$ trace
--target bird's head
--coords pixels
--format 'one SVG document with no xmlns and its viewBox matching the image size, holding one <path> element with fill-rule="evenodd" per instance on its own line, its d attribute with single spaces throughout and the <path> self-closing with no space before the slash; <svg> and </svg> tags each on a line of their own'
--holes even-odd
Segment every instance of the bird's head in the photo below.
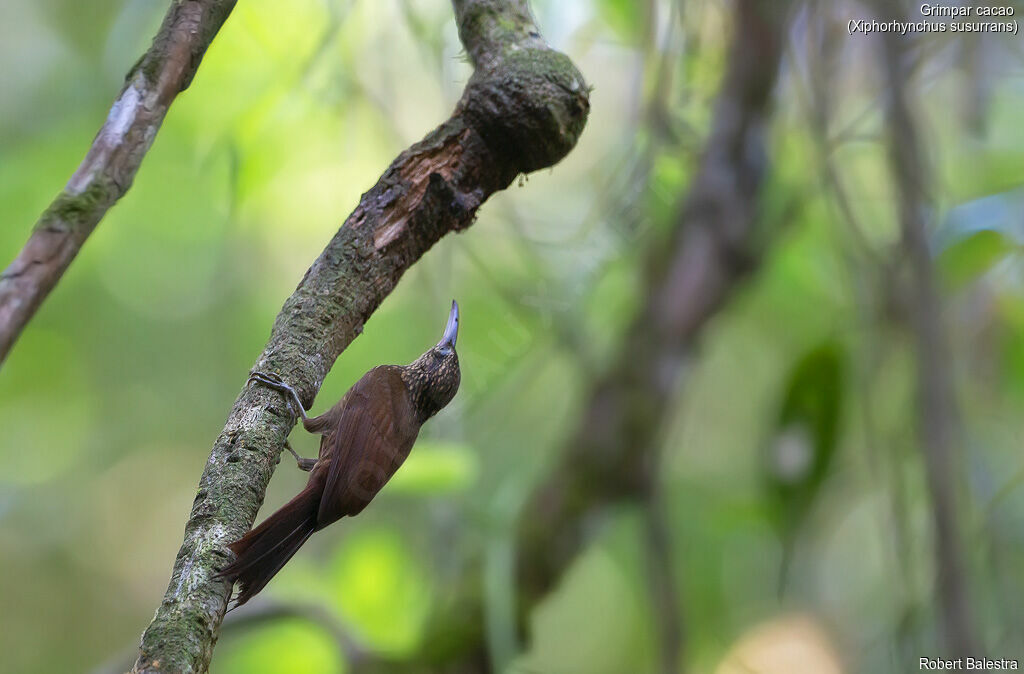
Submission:
<svg viewBox="0 0 1024 674">
<path fill-rule="evenodd" d="M 447 324 L 440 341 L 416 360 L 404 368 L 403 378 L 413 395 L 414 405 L 424 421 L 435 414 L 452 400 L 458 389 L 461 379 L 458 357 L 455 349 L 459 323 L 459 311 L 457 303 L 453 300 Z"/>
</svg>

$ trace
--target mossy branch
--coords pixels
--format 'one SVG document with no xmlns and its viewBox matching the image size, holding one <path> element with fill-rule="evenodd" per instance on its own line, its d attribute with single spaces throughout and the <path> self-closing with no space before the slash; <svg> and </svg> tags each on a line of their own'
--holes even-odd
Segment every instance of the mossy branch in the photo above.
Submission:
<svg viewBox="0 0 1024 674">
<path fill-rule="evenodd" d="M 575 145 L 589 112 L 588 87 L 569 59 L 540 41 L 525 0 L 454 2 L 461 35 L 477 67 L 452 116 L 420 142 L 400 154 L 361 201 L 314 263 L 277 316 L 269 342 L 253 368 L 279 373 L 295 387 L 307 408 L 338 355 L 361 331 L 365 321 L 395 286 L 403 273 L 446 233 L 469 227 L 478 207 L 493 193 L 508 186 L 517 175 L 555 164 Z M 208 667 L 231 589 L 228 583 L 213 576 L 228 558 L 227 544 L 244 534 L 253 523 L 286 438 L 295 421 L 278 396 L 262 387 L 243 388 L 213 449 L 203 474 L 166 594 L 142 640 L 135 672 L 204 672 Z M 508 30 L 493 31 L 467 18 L 484 14 Z"/>
<path fill-rule="evenodd" d="M 23 249 L 0 276 L 0 365 L 4 361 L 17 338 L 76 256 L 87 238 L 107 212 L 128 190 L 172 102 L 191 82 L 207 49 L 235 5 L 235 0 L 174 0 L 150 48 L 128 73 L 123 87 L 85 157 L 62 191 L 39 219 Z"/>
</svg>

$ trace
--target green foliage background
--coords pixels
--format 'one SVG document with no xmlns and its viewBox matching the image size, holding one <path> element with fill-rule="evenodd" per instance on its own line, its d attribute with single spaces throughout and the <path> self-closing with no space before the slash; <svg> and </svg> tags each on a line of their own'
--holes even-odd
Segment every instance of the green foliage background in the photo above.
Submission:
<svg viewBox="0 0 1024 674">
<path fill-rule="evenodd" d="M 102 223 L 0 370 L 0 670 L 19 672 L 86 671 L 125 664 L 162 594 L 207 453 L 282 303 L 328 239 L 395 155 L 447 117 L 470 73 L 444 0 L 239 2 L 188 91 L 175 103 L 131 190 Z M 534 645 L 525 655 L 514 651 L 511 567 L 515 514 L 570 432 L 588 380 L 607 363 L 639 302 L 642 252 L 668 231 L 708 125 L 729 34 L 728 5 L 607 0 L 533 2 L 548 42 L 571 55 L 594 86 L 592 115 L 579 146 L 564 162 L 491 199 L 470 231 L 446 238 L 413 268 L 335 365 L 313 409 L 320 411 L 374 364 L 409 362 L 438 337 L 452 296 L 461 302 L 463 387 L 455 403 L 429 424 L 405 468 L 367 512 L 314 538 L 265 592 L 274 600 L 320 605 L 363 647 L 400 656 L 415 649 L 435 601 L 482 559 L 489 647 L 508 672 L 607 673 L 654 671 L 655 637 L 639 513 L 629 505 L 613 509 L 557 591 L 534 613 Z M 713 672 L 748 629 L 797 612 L 825 631 L 844 671 L 906 671 L 919 655 L 937 651 L 928 505 L 915 433 L 913 353 L 890 312 L 899 286 L 881 273 L 898 239 L 871 42 L 839 36 L 844 77 L 834 83 L 831 156 L 850 195 L 859 229 L 853 227 L 823 184 L 819 153 L 806 116 L 807 80 L 798 30 L 779 91 L 761 233 L 769 250 L 761 270 L 705 331 L 665 431 L 661 473 L 668 505 L 691 671 Z M 983 127 L 972 128 L 964 101 L 979 75 L 962 66 L 958 43 L 947 37 L 918 70 L 922 130 L 935 171 L 933 244 L 944 286 L 965 440 L 959 466 L 975 619 L 994 656 L 1024 658 L 1024 457 L 1024 288 L 1021 262 L 1024 148 L 1020 43 L 989 38 Z M 0 37 L 0 258 L 12 259 L 35 221 L 80 161 L 124 76 L 156 30 L 167 3 L 138 0 L 7 0 Z M 794 369 L 823 344 L 836 345 L 845 363 L 834 377 L 841 404 L 819 406 L 839 419 L 809 419 L 809 426 L 836 424 L 829 469 L 803 498 L 786 596 L 775 596 L 783 545 L 777 533 L 778 490 L 766 489 L 765 449 L 777 445 L 781 408 Z M 343 672 L 346 657 L 324 625 L 293 617 L 224 632 L 213 661 L 213 672 Z M 286 458 L 269 488 L 266 511 L 287 499 L 306 479 Z M 315 442 L 296 432 L 292 444 L 308 457 Z"/>
</svg>

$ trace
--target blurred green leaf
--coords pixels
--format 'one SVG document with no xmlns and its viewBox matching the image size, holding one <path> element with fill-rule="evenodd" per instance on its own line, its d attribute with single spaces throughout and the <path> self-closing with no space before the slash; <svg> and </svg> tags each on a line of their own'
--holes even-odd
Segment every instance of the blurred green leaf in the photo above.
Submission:
<svg viewBox="0 0 1024 674">
<path fill-rule="evenodd" d="M 1003 389 L 1017 400 L 1024 399 L 1024 304 L 1019 297 L 1010 295 L 1002 298 L 997 307 L 1001 336 L 999 347 L 999 375 Z"/>
<path fill-rule="evenodd" d="M 95 401 L 88 393 L 90 387 L 78 344 L 60 334 L 32 325 L 19 345 L 20 357 L 11 359 L 4 369 L 4 388 L 0 389 L 0 462 L 0 484 L 28 484 L 43 483 L 71 470 L 80 459 L 98 422 Z M 41 423 L 37 415 L 42 412 L 60 423 Z M 59 385 L 62 395 L 54 396 L 47 385 Z"/>
<path fill-rule="evenodd" d="M 98 55 L 104 44 L 106 34 L 116 15 L 126 3 L 125 0 L 91 0 L 87 3 L 76 0 L 39 0 L 38 5 L 40 12 L 60 34 L 84 56 L 94 57 Z"/>
<path fill-rule="evenodd" d="M 625 325 L 633 319 L 642 301 L 640 267 L 631 256 L 625 256 L 608 264 L 600 275 L 596 278 L 587 298 L 587 316 L 591 319 L 586 338 L 590 352 L 610 357 L 618 344 Z"/>
<path fill-rule="evenodd" d="M 646 205 L 651 218 L 658 223 L 663 223 L 667 226 L 673 224 L 679 205 L 679 196 L 685 183 L 690 177 L 691 172 L 688 162 L 681 161 L 677 153 L 659 153 L 652 163 L 647 189 L 648 197 Z"/>
<path fill-rule="evenodd" d="M 935 233 L 933 245 L 936 250 L 937 263 L 947 283 L 954 289 L 978 277 L 1008 255 L 1024 246 L 1024 228 L 1021 223 L 1020 214 L 1024 206 L 1024 191 L 1020 187 L 984 195 L 955 205 L 948 212 Z"/>
<path fill-rule="evenodd" d="M 951 190 L 951 196 L 956 199 L 966 199 L 983 198 L 987 195 L 1011 188 L 1016 188 L 1024 182 L 1024 168 L 1020 161 L 1021 151 L 1019 147 L 1009 148 L 997 142 L 986 147 L 974 148 L 963 153 L 952 153 L 948 158 Z M 1021 142 L 1018 136 L 1017 145 Z"/>
<path fill-rule="evenodd" d="M 937 264 L 946 283 L 952 288 L 958 288 L 976 279 L 1017 248 L 1015 243 L 998 231 L 984 230 L 970 235 L 943 250 L 938 257 Z"/>
<path fill-rule="evenodd" d="M 471 485 L 477 478 L 479 471 L 476 453 L 468 445 L 427 441 L 420 441 L 416 445 L 400 469 L 389 482 L 386 488 L 389 494 L 433 495 L 460 491 Z"/>
<path fill-rule="evenodd" d="M 768 444 L 767 471 L 766 476 L 768 485 L 781 510 L 782 524 L 786 531 L 797 525 L 810 506 L 825 476 L 836 449 L 844 386 L 843 357 L 841 347 L 836 341 L 829 339 L 806 352 L 794 365 L 784 386 L 781 404 L 773 435 Z"/>
<path fill-rule="evenodd" d="M 387 529 L 359 530 L 347 538 L 331 561 L 328 572 L 338 609 L 373 648 L 395 654 L 409 653 L 416 645 L 430 606 L 430 590 L 424 572 L 407 547 L 400 532 Z"/>
<path fill-rule="evenodd" d="M 816 500 L 836 450 L 844 389 L 844 377 L 842 346 L 833 339 L 827 339 L 806 352 L 795 364 L 787 378 L 773 435 L 767 442 L 765 480 L 775 521 L 783 547 L 783 556 L 780 566 L 777 589 L 780 594 L 784 591 L 796 534 Z"/>
<path fill-rule="evenodd" d="M 644 585 L 647 569 L 639 540 L 640 519 L 631 513 L 614 518 L 603 532 L 600 541 L 591 547 L 574 562 L 560 582 L 558 590 L 530 615 L 531 633 L 535 636 L 528 648 L 507 670 L 512 673 L 535 672 L 567 674 L 612 674 L 655 671 L 649 661 L 653 633 Z"/>
<path fill-rule="evenodd" d="M 339 674 L 345 671 L 344 662 L 338 647 L 328 632 L 318 626 L 299 619 L 284 619 L 246 631 L 242 636 L 227 638 L 215 654 L 210 671 L 219 674 Z"/>
<path fill-rule="evenodd" d="M 598 0 L 597 5 L 601 16 L 610 28 L 614 30 L 618 36 L 631 44 L 638 42 L 641 35 L 641 21 L 643 14 L 634 0 Z"/>
</svg>

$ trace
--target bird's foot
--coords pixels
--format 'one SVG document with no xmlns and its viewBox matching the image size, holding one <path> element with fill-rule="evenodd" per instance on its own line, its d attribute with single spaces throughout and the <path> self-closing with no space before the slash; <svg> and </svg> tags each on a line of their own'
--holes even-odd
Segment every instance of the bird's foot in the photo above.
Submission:
<svg viewBox="0 0 1024 674">
<path fill-rule="evenodd" d="M 306 472 L 311 471 L 319 459 L 301 457 L 291 446 L 289 442 L 286 439 L 284 446 L 293 456 L 296 460 L 298 468 Z"/>
<path fill-rule="evenodd" d="M 291 410 L 293 402 L 297 408 L 299 415 L 303 420 L 307 419 L 306 411 L 302 404 L 296 391 L 279 376 L 275 374 L 257 371 L 250 374 L 246 384 L 255 381 L 278 391 L 289 395 L 288 404 Z"/>
<path fill-rule="evenodd" d="M 280 390 L 284 388 L 290 390 L 288 386 L 280 376 L 274 373 L 267 373 L 260 371 L 255 371 L 250 374 L 247 383 L 255 381 L 265 384 L 273 388 Z"/>
</svg>

